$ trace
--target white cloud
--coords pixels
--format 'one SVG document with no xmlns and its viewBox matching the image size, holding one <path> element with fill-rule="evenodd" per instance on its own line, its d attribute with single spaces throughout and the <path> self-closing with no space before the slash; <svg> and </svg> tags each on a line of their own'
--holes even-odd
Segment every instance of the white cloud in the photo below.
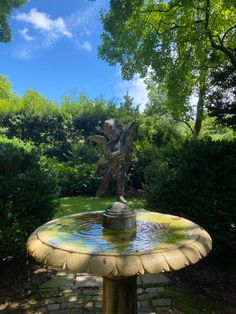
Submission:
<svg viewBox="0 0 236 314">
<path fill-rule="evenodd" d="M 28 28 L 24 28 L 24 29 L 19 30 L 19 32 L 24 39 L 29 42 L 33 40 L 33 36 L 32 38 L 28 33 L 29 29 L 28 31 Z"/>
<path fill-rule="evenodd" d="M 101 23 L 99 21 L 99 13 L 102 8 L 105 4 L 104 0 L 97 0 L 96 2 L 90 3 L 89 2 L 89 6 L 86 9 L 77 11 L 68 16 L 66 20 L 68 25 L 70 29 L 77 30 L 79 35 L 82 36 L 86 37 L 90 36 L 93 32 L 97 30 L 97 23 Z"/>
<path fill-rule="evenodd" d="M 14 18 L 19 21 L 25 22 L 31 24 L 34 28 L 43 32 L 48 35 L 51 39 L 61 37 L 59 36 L 64 36 L 70 38 L 72 37 L 72 34 L 68 29 L 62 17 L 59 17 L 55 19 L 51 19 L 49 14 L 48 16 L 48 14 L 44 12 L 40 12 L 35 8 L 34 8 L 29 11 L 29 13 L 21 13 L 17 14 Z"/>
<path fill-rule="evenodd" d="M 31 45 L 27 45 L 22 47 L 18 49 L 13 52 L 12 56 L 17 59 L 23 59 L 25 60 L 30 59 L 35 51 L 36 49 L 37 51 L 38 47 L 30 44 Z"/>
<path fill-rule="evenodd" d="M 93 47 L 92 45 L 93 41 L 90 36 L 95 34 L 96 32 L 100 32 L 100 28 L 99 12 L 106 2 L 106 0 L 98 0 L 95 2 L 89 3 L 85 8 L 77 11 L 67 16 L 53 18 L 46 12 L 41 11 L 36 8 L 32 8 L 30 11 L 16 14 L 13 18 L 20 23 L 25 23 L 26 28 L 23 28 L 19 31 L 21 35 L 27 42 L 19 49 L 13 53 L 13 57 L 28 59 L 32 56 L 39 50 L 53 46 L 53 44 L 63 38 L 67 38 L 79 48 L 88 52 L 92 51 Z M 33 30 L 33 37 L 30 36 Z M 37 41 L 32 39 L 36 39 L 37 35 Z"/>
<path fill-rule="evenodd" d="M 134 100 L 134 104 L 141 106 L 139 108 L 139 109 L 142 113 L 143 112 L 148 101 L 148 94 L 145 82 L 145 80 L 141 78 L 137 75 L 135 75 L 133 79 L 130 81 L 123 81 L 118 84 L 118 86 L 122 91 L 123 96 L 127 91 L 130 97 L 131 96 Z"/>
<path fill-rule="evenodd" d="M 86 41 L 84 41 L 81 46 L 81 48 L 85 50 L 90 51 L 92 50 L 92 46 L 91 46 L 90 42 Z"/>
</svg>

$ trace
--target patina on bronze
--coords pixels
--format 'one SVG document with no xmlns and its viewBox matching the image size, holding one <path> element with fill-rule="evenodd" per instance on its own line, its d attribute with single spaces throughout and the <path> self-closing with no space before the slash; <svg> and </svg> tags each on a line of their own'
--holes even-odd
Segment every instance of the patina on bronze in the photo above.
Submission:
<svg viewBox="0 0 236 314">
<path fill-rule="evenodd" d="M 99 189 L 96 194 L 98 197 L 102 196 L 105 192 L 112 177 L 115 176 L 116 178 L 116 187 L 117 201 L 122 203 L 127 204 L 127 202 L 124 198 L 124 185 L 127 169 L 128 164 L 128 160 L 134 149 L 134 143 L 137 138 L 138 126 L 136 122 L 131 123 L 128 128 L 124 129 L 121 122 L 117 119 L 110 119 L 105 121 L 104 126 L 104 136 L 98 135 L 93 135 L 88 137 L 88 140 L 92 141 L 103 146 L 105 157 L 99 160 L 96 165 L 96 173 L 101 165 L 107 166 L 101 183 Z"/>
<path fill-rule="evenodd" d="M 96 173 L 101 165 L 107 166 L 99 189 L 95 195 L 100 196 L 104 194 L 113 175 L 115 175 L 117 184 L 116 186 L 117 202 L 113 203 L 103 214 L 103 226 L 108 229 L 120 231 L 132 229 L 136 227 L 135 213 L 128 205 L 124 197 L 124 187 L 129 158 L 134 149 L 134 143 L 137 138 L 138 126 L 136 122 L 131 123 L 128 128 L 124 129 L 121 122 L 117 119 L 110 119 L 105 121 L 104 126 L 104 132 L 105 136 L 97 135 L 89 136 L 88 139 L 103 146 L 105 157 L 97 162 L 96 167 Z"/>
<path fill-rule="evenodd" d="M 103 214 L 103 227 L 111 230 L 115 230 L 119 231 L 133 229 L 136 227 L 136 216 L 133 210 L 126 204 L 119 202 L 114 202 Z"/>
</svg>

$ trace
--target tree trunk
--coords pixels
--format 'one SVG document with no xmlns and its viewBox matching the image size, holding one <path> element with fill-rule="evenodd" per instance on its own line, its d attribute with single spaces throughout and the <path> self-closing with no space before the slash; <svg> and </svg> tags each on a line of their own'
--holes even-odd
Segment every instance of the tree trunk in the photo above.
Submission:
<svg viewBox="0 0 236 314">
<path fill-rule="evenodd" d="M 201 130 L 203 118 L 204 108 L 205 103 L 206 85 L 205 83 L 206 79 L 206 70 L 204 69 L 202 70 L 200 70 L 200 78 L 199 96 L 197 104 L 197 109 L 195 122 L 194 129 L 194 134 L 196 137 L 199 136 Z"/>
<path fill-rule="evenodd" d="M 197 109 L 195 122 L 194 129 L 194 135 L 197 136 L 199 135 L 201 130 L 203 117 L 203 112 L 204 106 L 205 100 L 204 102 L 205 95 L 205 91 L 206 89 L 202 87 L 199 91 L 199 98 L 197 104 Z"/>
</svg>

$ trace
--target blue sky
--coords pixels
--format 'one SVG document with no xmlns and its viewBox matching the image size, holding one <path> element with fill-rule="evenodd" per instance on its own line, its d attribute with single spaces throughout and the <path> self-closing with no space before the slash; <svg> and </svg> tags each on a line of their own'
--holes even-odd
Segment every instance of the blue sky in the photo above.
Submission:
<svg viewBox="0 0 236 314">
<path fill-rule="evenodd" d="M 0 42 L 0 56 L 1 60 L 0 73 L 6 75 L 12 83 L 14 92 L 22 96 L 28 88 L 34 89 L 48 98 L 59 102 L 62 96 L 69 93 L 75 95 L 81 92 L 85 93 L 92 98 L 103 96 L 107 99 L 121 99 L 127 90 L 134 99 L 136 104 L 144 105 L 147 100 L 147 96 L 144 81 L 137 76 L 131 81 L 123 81 L 120 74 L 119 66 L 111 67 L 97 57 L 97 48 L 100 43 L 100 38 L 102 27 L 100 20 L 100 13 L 102 9 L 108 9 L 108 0 L 98 0 L 94 2 L 86 0 L 48 0 L 31 0 L 20 9 L 14 11 L 9 21 L 13 36 L 13 42 L 6 44 Z"/>
</svg>

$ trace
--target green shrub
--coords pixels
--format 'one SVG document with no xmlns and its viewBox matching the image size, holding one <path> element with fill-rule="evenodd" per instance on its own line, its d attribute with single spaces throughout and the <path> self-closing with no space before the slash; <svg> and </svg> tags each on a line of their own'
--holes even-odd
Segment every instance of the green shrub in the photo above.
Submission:
<svg viewBox="0 0 236 314">
<path fill-rule="evenodd" d="M 39 163 L 39 156 L 35 148 L 16 139 L 11 140 L 4 138 L 0 138 L 0 255 L 9 254 L 14 254 L 16 250 L 24 247 L 28 235 L 37 227 L 51 218 L 58 204 L 58 188 L 54 178 L 49 171 L 43 168 Z"/>
<path fill-rule="evenodd" d="M 61 196 L 66 196 L 89 195 L 95 195 L 100 183 L 101 177 L 94 176 L 95 168 L 95 164 L 91 164 L 85 163 L 74 165 L 73 166 L 68 163 L 63 162 L 59 162 L 54 158 L 47 158 L 43 157 L 41 163 L 47 168 L 54 173 L 54 177 L 55 177 L 60 188 L 60 192 Z"/>
<path fill-rule="evenodd" d="M 181 148 L 157 153 L 151 164 L 147 168 L 145 173 L 146 179 L 146 184 L 145 191 L 148 202 L 159 210 L 175 214 L 184 216 L 198 223 L 209 231 L 216 243 L 218 247 L 235 248 L 236 240 L 236 213 L 235 209 L 236 199 L 236 165 L 235 161 L 236 151 L 236 143 L 224 141 L 211 141 L 209 138 L 204 140 L 194 140 L 185 142 Z"/>
</svg>

